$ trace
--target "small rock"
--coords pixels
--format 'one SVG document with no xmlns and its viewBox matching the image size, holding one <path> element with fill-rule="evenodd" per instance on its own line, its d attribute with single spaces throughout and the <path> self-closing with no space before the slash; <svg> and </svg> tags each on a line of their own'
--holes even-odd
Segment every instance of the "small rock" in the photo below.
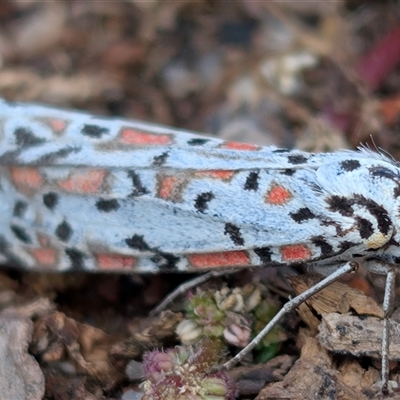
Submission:
<svg viewBox="0 0 400 400">
<path fill-rule="evenodd" d="M 143 364 L 140 362 L 133 360 L 131 360 L 127 365 L 125 370 L 126 374 L 131 381 L 143 379 L 144 375 Z"/>
<path fill-rule="evenodd" d="M 139 392 L 129 389 L 131 390 L 128 390 L 122 395 L 121 400 L 139 400 L 142 398 L 143 394 L 143 392 Z"/>
<path fill-rule="evenodd" d="M 1 398 L 5 400 L 41 400 L 45 394 L 44 377 L 39 366 L 33 357 L 27 352 L 33 329 L 33 324 L 29 319 L 15 316 L 0 316 L 0 388 Z"/>
</svg>

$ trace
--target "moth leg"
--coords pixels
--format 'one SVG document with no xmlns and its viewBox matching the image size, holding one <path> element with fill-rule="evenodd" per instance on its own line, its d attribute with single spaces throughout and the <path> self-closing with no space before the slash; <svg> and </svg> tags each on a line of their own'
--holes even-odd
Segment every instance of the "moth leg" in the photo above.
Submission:
<svg viewBox="0 0 400 400">
<path fill-rule="evenodd" d="M 188 290 L 198 286 L 203 283 L 211 279 L 229 274 L 238 272 L 240 269 L 226 269 L 228 270 L 209 271 L 209 272 L 194 278 L 184 283 L 179 286 L 162 300 L 161 303 L 150 312 L 150 316 L 154 316 L 158 314 L 162 311 L 178 297 L 188 291 Z"/>
<path fill-rule="evenodd" d="M 394 306 L 395 290 L 396 266 L 387 263 L 379 260 L 372 260 L 374 259 L 364 261 L 364 266 L 368 271 L 386 276 L 385 292 L 384 296 L 383 305 L 382 349 L 381 354 L 382 359 L 381 364 L 381 381 L 379 385 L 383 394 L 386 396 L 397 383 L 389 380 L 389 357 L 390 335 L 390 319 Z"/>
<path fill-rule="evenodd" d="M 382 392 L 385 396 L 389 394 L 389 355 L 390 333 L 390 317 L 393 311 L 394 306 L 395 286 L 396 270 L 392 268 L 387 271 L 384 300 L 383 303 L 383 314 L 384 312 L 383 321 L 382 344 L 382 364 L 381 368 L 382 384 Z"/>
<path fill-rule="evenodd" d="M 286 303 L 282 308 L 275 316 L 246 347 L 241 350 L 238 354 L 223 365 L 222 368 L 226 370 L 231 368 L 239 362 L 260 343 L 267 334 L 274 328 L 284 315 L 292 311 L 315 294 L 348 273 L 353 272 L 358 268 L 358 264 L 354 262 L 347 262 L 346 264 L 339 268 L 334 272 L 320 282 Z"/>
</svg>

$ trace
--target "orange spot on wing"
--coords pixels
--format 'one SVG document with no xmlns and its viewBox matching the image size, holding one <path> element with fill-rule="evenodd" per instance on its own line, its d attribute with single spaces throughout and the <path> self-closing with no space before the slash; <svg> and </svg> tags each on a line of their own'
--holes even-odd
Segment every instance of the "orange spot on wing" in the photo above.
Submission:
<svg viewBox="0 0 400 400">
<path fill-rule="evenodd" d="M 44 180 L 42 176 L 38 170 L 32 167 L 11 167 L 10 172 L 11 178 L 14 183 L 20 190 L 29 189 L 33 189 L 40 188 L 43 184 Z"/>
<path fill-rule="evenodd" d="M 91 194 L 98 193 L 106 173 L 104 170 L 96 169 L 87 169 L 81 171 L 72 173 L 69 178 L 63 181 L 58 182 L 58 185 L 63 189 L 70 192 L 74 192 L 86 194 Z"/>
<path fill-rule="evenodd" d="M 234 175 L 234 171 L 228 170 L 205 170 L 201 171 L 197 171 L 195 172 L 195 176 L 200 177 L 207 177 L 219 179 L 224 180 L 229 180 Z"/>
<path fill-rule="evenodd" d="M 57 261 L 57 253 L 55 249 L 51 248 L 37 248 L 39 249 L 34 249 L 30 250 L 30 251 L 32 255 L 38 263 L 39 264 L 46 266 L 55 265 Z"/>
<path fill-rule="evenodd" d="M 292 196 L 290 191 L 284 187 L 279 185 L 274 184 L 267 194 L 266 197 L 266 202 L 267 202 L 274 205 L 282 205 L 286 203 L 290 200 Z"/>
<path fill-rule="evenodd" d="M 164 134 L 157 134 L 142 132 L 135 130 L 131 128 L 126 128 L 121 131 L 120 138 L 120 142 L 125 144 L 141 146 L 166 145 L 172 144 L 172 139 L 170 135 Z"/>
<path fill-rule="evenodd" d="M 192 254 L 187 256 L 188 259 L 191 265 L 196 268 L 213 268 L 235 266 L 246 266 L 250 265 L 250 260 L 248 254 L 244 251 L 231 251 L 229 252 L 214 253 L 202 254 Z"/>
<path fill-rule="evenodd" d="M 290 245 L 281 247 L 280 251 L 282 256 L 283 261 L 305 261 L 311 258 L 312 253 L 309 247 L 305 245 L 299 245 Z"/>
<path fill-rule="evenodd" d="M 252 151 L 259 150 L 259 146 L 257 146 L 253 144 L 237 142 L 224 142 L 220 147 L 224 149 L 239 150 Z"/>
<path fill-rule="evenodd" d="M 173 198 L 178 185 L 180 182 L 179 178 L 174 176 L 168 176 L 163 178 L 163 179 L 159 181 L 158 190 L 158 197 L 165 199 L 169 199 Z"/>
<path fill-rule="evenodd" d="M 137 263 L 137 259 L 133 257 L 129 256 L 118 255 L 105 253 L 104 254 L 100 253 L 95 255 L 98 265 L 101 270 L 129 270 L 133 269 Z"/>
<path fill-rule="evenodd" d="M 54 131 L 58 133 L 64 130 L 67 125 L 67 122 L 63 120 L 57 119 L 49 119 L 48 122 L 50 126 L 53 130 Z"/>
</svg>

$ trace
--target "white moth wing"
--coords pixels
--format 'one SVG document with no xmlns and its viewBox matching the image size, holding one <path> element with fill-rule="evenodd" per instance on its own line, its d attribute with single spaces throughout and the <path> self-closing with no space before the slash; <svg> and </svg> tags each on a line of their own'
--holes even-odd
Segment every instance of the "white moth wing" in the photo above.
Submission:
<svg viewBox="0 0 400 400">
<path fill-rule="evenodd" d="M 37 106 L 25 107 L 3 104 L 0 108 L 0 118 L 3 122 L 0 146 L 1 182 L 1 226 L 2 252 L 10 258 L 19 258 L 21 264 L 34 268 L 41 249 L 57 249 L 57 268 L 64 269 L 74 266 L 96 269 L 95 254 L 125 255 L 140 258 L 138 270 L 155 270 L 157 263 L 154 257 L 168 257 L 179 265 L 180 256 L 235 251 L 250 251 L 248 265 L 272 264 L 291 264 L 305 261 L 330 262 L 368 250 L 374 237 L 374 245 L 386 243 L 391 233 L 389 224 L 383 236 L 382 216 L 371 215 L 371 200 L 386 211 L 383 193 L 395 191 L 397 166 L 382 155 L 365 151 L 316 154 L 270 148 L 235 148 L 222 141 L 168 128 L 122 120 L 111 120 Z M 332 203 L 332 195 L 353 200 L 355 194 L 370 200 L 368 205 L 358 201 L 347 204 L 349 212 Z M 370 174 L 374 168 L 390 171 L 382 174 Z M 191 266 L 182 262 L 179 268 L 189 270 Z"/>
</svg>

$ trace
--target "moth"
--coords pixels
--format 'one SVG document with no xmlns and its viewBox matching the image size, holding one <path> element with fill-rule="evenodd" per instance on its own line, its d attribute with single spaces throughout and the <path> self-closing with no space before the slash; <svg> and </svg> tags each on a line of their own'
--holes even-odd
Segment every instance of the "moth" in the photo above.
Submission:
<svg viewBox="0 0 400 400">
<path fill-rule="evenodd" d="M 319 154 L 219 140 L 185 131 L 141 122 L 101 117 L 36 105 L 0 101 L 0 262 L 30 270 L 60 271 L 74 270 L 152 273 L 175 271 L 191 272 L 260 266 L 293 266 L 304 264 L 333 273 L 325 284 L 350 271 L 360 261 L 369 270 L 388 275 L 384 308 L 383 346 L 388 346 L 387 320 L 390 314 L 397 266 L 400 262 L 400 165 L 386 154 L 365 149 Z M 383 390 L 388 384 L 387 350 L 383 348 Z"/>
</svg>

